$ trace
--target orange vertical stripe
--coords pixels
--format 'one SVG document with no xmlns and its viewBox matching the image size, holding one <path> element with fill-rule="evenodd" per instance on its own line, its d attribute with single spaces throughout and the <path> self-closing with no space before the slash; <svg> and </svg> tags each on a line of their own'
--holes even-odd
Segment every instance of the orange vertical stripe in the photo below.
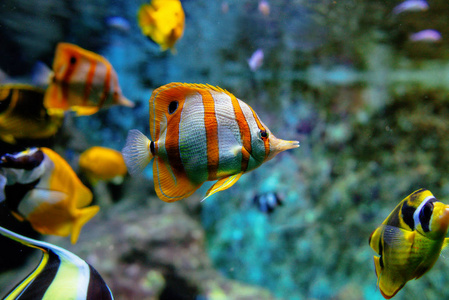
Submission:
<svg viewBox="0 0 449 300">
<path fill-rule="evenodd" d="M 251 152 L 252 151 L 251 140 L 251 133 L 248 124 L 237 99 L 233 94 L 227 93 L 231 98 L 232 103 L 234 110 L 235 118 L 239 127 L 241 139 L 243 144 L 242 154 L 241 171 L 244 172 L 247 170 Z"/>
<path fill-rule="evenodd" d="M 97 62 L 93 60 L 89 60 L 90 64 L 90 67 L 88 72 L 87 75 L 84 93 L 83 102 L 82 104 L 85 105 L 87 104 L 88 99 L 91 92 L 93 80 L 95 74 L 96 66 Z"/>
<path fill-rule="evenodd" d="M 219 162 L 219 156 L 218 133 L 218 125 L 215 113 L 215 102 L 213 97 L 210 91 L 204 90 L 199 90 L 202 97 L 204 110 L 204 124 L 206 131 L 207 152 L 208 180 L 213 180 L 217 179 L 217 173 Z"/>
<path fill-rule="evenodd" d="M 185 176 L 185 172 L 184 167 L 182 163 L 179 146 L 179 128 L 184 101 L 178 101 L 179 105 L 176 113 L 171 116 L 170 121 L 167 125 L 165 141 L 165 147 L 167 154 L 169 164 L 173 171 L 176 177 L 181 176 Z"/>
<path fill-rule="evenodd" d="M 248 106 L 251 110 L 254 118 L 256 122 L 259 129 L 260 130 L 266 130 L 263 126 L 260 120 L 257 115 L 254 111 L 250 106 Z M 264 141 L 265 154 L 265 159 L 268 157 L 270 149 L 269 140 L 270 139 L 266 138 L 262 140 Z"/>
<path fill-rule="evenodd" d="M 70 106 L 68 102 L 69 97 L 68 95 L 69 93 L 70 79 L 79 63 L 80 56 L 79 55 L 75 55 L 75 52 L 68 51 L 68 61 L 64 62 L 67 64 L 67 68 L 64 73 L 62 77 L 61 83 L 62 103 L 61 103 L 63 108 L 69 107 Z M 70 61 L 73 56 L 77 60 L 73 63 L 70 63 Z"/>
</svg>

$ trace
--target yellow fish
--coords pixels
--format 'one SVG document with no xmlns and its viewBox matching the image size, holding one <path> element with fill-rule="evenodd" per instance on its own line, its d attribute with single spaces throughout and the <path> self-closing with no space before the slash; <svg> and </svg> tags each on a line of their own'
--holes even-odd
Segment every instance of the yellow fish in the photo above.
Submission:
<svg viewBox="0 0 449 300">
<path fill-rule="evenodd" d="M 439 256 L 442 249 L 448 245 L 449 239 L 445 237 L 448 231 L 449 223 L 449 206 L 438 201 L 429 190 L 421 189 L 414 192 L 400 202 L 381 225 L 371 234 L 369 241 L 371 248 L 381 256 L 374 256 L 374 263 L 378 279 L 377 283 L 381 293 L 386 299 L 390 299 L 410 280 L 419 278 L 432 268 Z"/>
<path fill-rule="evenodd" d="M 124 148 L 122 152 L 129 171 L 133 175 L 143 170 L 154 157 L 153 173 L 157 195 L 164 201 L 171 202 L 188 197 L 206 181 L 219 180 L 207 192 L 206 197 L 232 186 L 243 174 L 256 168 L 282 151 L 299 147 L 299 142 L 282 140 L 275 137 L 259 118 L 252 108 L 232 94 L 220 88 L 201 84 L 170 83 L 153 91 L 150 101 L 150 140 L 137 130 L 130 131 Z"/>
<path fill-rule="evenodd" d="M 22 84 L 7 84 L 5 85 L 0 85 L 0 138 L 6 142 L 11 143 L 15 143 L 17 139 L 37 139 L 48 138 L 55 134 L 62 124 L 63 118 L 62 116 L 49 115 L 43 104 L 45 90 L 31 86 Z"/>
<path fill-rule="evenodd" d="M 24 245 L 28 247 L 36 248 L 41 250 L 43 254 L 39 265 L 26 277 L 19 283 L 5 296 L 4 300 L 27 299 L 57 299 L 62 300 L 66 299 L 99 300 L 112 300 L 113 296 L 109 288 L 99 273 L 89 264 L 74 254 L 62 248 L 49 243 L 31 239 L 0 227 L 0 234 Z"/>
<path fill-rule="evenodd" d="M 182 37 L 184 30 L 185 20 L 185 16 L 180 0 L 154 0 L 149 4 L 143 4 L 138 11 L 138 22 L 144 36 L 147 36 L 156 43 L 160 45 L 162 52 L 170 48 L 173 51 L 175 43 Z"/>
<path fill-rule="evenodd" d="M 43 234 L 50 234 L 64 236 L 71 234 L 71 242 L 76 243 L 82 227 L 87 222 L 99 211 L 99 206 L 85 207 L 91 203 L 93 197 L 91 191 L 83 185 L 67 162 L 55 152 L 47 148 L 34 148 L 15 154 L 6 154 L 0 158 L 0 185 L 3 185 L 0 201 L 6 200 L 6 205 L 15 217 L 21 221 L 27 220 L 35 230 Z"/>
<path fill-rule="evenodd" d="M 133 103 L 123 96 L 118 80 L 118 76 L 110 63 L 102 56 L 72 44 L 66 43 L 59 43 L 57 47 L 53 63 L 53 72 L 50 76 L 50 83 L 46 91 L 45 96 L 44 104 L 50 113 L 61 113 L 70 109 L 74 111 L 79 115 L 90 115 L 97 112 L 99 109 L 113 105 L 121 105 L 133 107 Z"/>
<path fill-rule="evenodd" d="M 120 152 L 113 149 L 96 146 L 88 149 L 81 154 L 79 160 L 79 165 L 80 171 L 84 173 L 91 183 L 95 185 L 99 180 L 110 181 L 117 181 L 121 182 L 127 173 L 127 169 L 122 155 Z"/>
</svg>

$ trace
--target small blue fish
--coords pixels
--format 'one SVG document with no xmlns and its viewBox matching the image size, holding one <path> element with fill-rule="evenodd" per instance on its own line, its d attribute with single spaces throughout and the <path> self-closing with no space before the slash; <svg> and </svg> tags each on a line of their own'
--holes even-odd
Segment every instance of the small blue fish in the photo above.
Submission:
<svg viewBox="0 0 449 300">
<path fill-rule="evenodd" d="M 442 38 L 441 34 L 437 30 L 431 29 L 426 29 L 410 35 L 410 39 L 411 41 L 432 42 L 437 42 L 441 40 Z"/>
<path fill-rule="evenodd" d="M 283 205 L 282 199 L 281 199 L 277 193 L 273 192 L 268 192 L 270 193 L 266 193 L 258 195 L 257 195 L 253 198 L 253 202 L 260 211 L 269 214 L 271 214 L 277 206 L 279 206 Z"/>
<path fill-rule="evenodd" d="M 18 242 L 26 246 L 39 249 L 44 253 L 39 264 L 24 280 L 16 285 L 7 295 L 3 300 L 26 299 L 35 299 L 50 300 L 54 299 L 63 300 L 75 299 L 84 300 L 112 300 L 113 296 L 109 288 L 100 275 L 92 266 L 74 254 L 64 249 L 49 243 L 35 240 L 18 234 L 1 227 L 0 228 L 0 234 Z"/>
<path fill-rule="evenodd" d="M 399 14 L 405 12 L 420 11 L 424 11 L 428 10 L 429 6 L 427 2 L 423 0 L 407 0 L 394 7 L 393 12 L 395 14 Z"/>
</svg>

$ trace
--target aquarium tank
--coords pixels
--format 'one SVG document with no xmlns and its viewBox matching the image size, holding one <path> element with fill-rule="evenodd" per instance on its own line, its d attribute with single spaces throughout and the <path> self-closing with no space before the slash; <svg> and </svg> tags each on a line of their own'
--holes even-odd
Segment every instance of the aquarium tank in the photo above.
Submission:
<svg viewBox="0 0 449 300">
<path fill-rule="evenodd" d="M 31 299 L 70 299 L 73 292 L 81 299 L 158 299 L 162 300 L 281 299 L 444 299 L 449 296 L 449 262 L 447 253 L 449 217 L 449 61 L 449 1 L 441 0 L 108 0 L 2 0 L 0 8 L 0 297 L 13 300 L 29 294 Z"/>
</svg>

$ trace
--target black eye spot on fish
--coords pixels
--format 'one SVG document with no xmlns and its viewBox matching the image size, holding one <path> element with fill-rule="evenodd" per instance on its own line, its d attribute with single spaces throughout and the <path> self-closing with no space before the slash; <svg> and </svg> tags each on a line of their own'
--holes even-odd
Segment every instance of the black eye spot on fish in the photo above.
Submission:
<svg viewBox="0 0 449 300">
<path fill-rule="evenodd" d="M 260 130 L 259 135 L 262 139 L 266 139 L 268 136 L 268 134 L 266 130 Z"/>
<path fill-rule="evenodd" d="M 413 216 L 416 209 L 415 207 L 411 206 L 408 205 L 407 202 L 404 202 L 401 212 L 402 212 L 402 217 L 405 223 L 413 230 L 415 229 L 414 218 Z"/>
<path fill-rule="evenodd" d="M 172 114 L 177 110 L 178 106 L 178 101 L 174 101 L 170 102 L 168 109 L 169 114 Z"/>
<path fill-rule="evenodd" d="M 76 63 L 77 59 L 76 57 L 72 56 L 70 59 L 70 64 L 72 64 L 72 65 Z"/>
<path fill-rule="evenodd" d="M 435 201 L 430 200 L 424 205 L 419 213 L 419 219 L 424 232 L 426 232 L 430 231 L 430 221 L 433 211 L 433 206 L 434 208 L 433 202 Z"/>
</svg>

